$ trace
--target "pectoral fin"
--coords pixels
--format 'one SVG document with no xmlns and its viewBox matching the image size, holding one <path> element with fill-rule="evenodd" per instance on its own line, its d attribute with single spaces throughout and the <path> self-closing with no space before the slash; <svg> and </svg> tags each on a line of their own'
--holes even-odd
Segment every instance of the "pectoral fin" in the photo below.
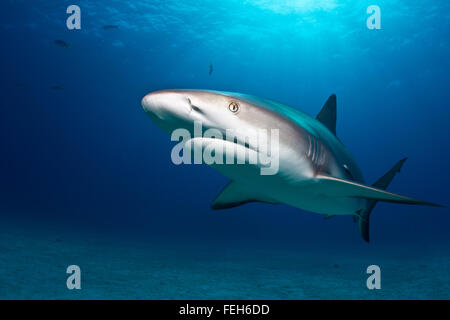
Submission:
<svg viewBox="0 0 450 320">
<path fill-rule="evenodd" d="M 441 207 L 443 206 L 437 204 L 389 192 L 384 190 L 350 181 L 333 177 L 321 175 L 316 176 L 316 177 L 321 185 L 321 189 L 328 194 L 332 194 L 335 196 L 364 198 L 388 202 L 432 206 Z"/>
<path fill-rule="evenodd" d="M 261 202 L 273 204 L 278 204 L 279 202 L 275 201 L 248 189 L 244 188 L 240 186 L 235 181 L 231 181 L 220 193 L 216 198 L 210 207 L 215 210 L 226 209 L 236 207 L 247 203 L 254 202 Z"/>
</svg>

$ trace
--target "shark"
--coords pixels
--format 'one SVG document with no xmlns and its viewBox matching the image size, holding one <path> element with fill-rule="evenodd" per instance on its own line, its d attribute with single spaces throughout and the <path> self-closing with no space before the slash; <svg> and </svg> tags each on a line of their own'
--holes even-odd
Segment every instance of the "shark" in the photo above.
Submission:
<svg viewBox="0 0 450 320">
<path fill-rule="evenodd" d="M 231 180 L 211 203 L 211 208 L 215 210 L 229 209 L 253 202 L 276 204 L 282 203 L 303 210 L 325 215 L 326 219 L 341 215 L 351 215 L 358 226 L 360 234 L 366 242 L 370 242 L 369 227 L 371 214 L 378 201 L 405 204 L 443 207 L 438 204 L 390 192 L 386 190 L 396 174 L 400 171 L 407 158 L 400 160 L 388 171 L 371 185 L 365 184 L 362 173 L 354 158 L 336 134 L 337 100 L 335 93 L 330 96 L 317 116 L 313 117 L 297 109 L 275 101 L 240 93 L 205 90 L 177 90 L 153 91 L 143 97 L 141 104 L 146 114 L 156 125 L 169 134 L 180 127 L 193 133 L 195 123 L 201 122 L 204 130 L 213 129 L 223 132 L 230 129 L 253 129 L 278 130 L 278 169 L 275 174 L 261 175 L 261 163 L 237 163 L 231 164 L 207 163 Z M 196 142 L 202 149 L 214 147 L 232 151 L 231 147 L 255 153 L 268 152 L 267 149 L 251 143 L 244 138 L 230 139 L 200 136 L 192 138 L 186 142 Z"/>
</svg>

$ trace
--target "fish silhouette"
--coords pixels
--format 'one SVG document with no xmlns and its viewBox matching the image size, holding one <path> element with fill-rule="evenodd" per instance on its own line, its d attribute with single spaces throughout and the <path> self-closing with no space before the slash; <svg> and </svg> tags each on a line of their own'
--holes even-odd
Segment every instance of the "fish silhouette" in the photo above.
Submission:
<svg viewBox="0 0 450 320">
<path fill-rule="evenodd" d="M 115 29 L 119 29 L 120 26 L 118 25 L 107 25 L 103 26 L 103 29 L 108 30 Z"/>
<path fill-rule="evenodd" d="M 71 47 L 71 45 L 62 40 L 54 40 L 54 44 L 61 47 L 67 48 L 67 49 Z"/>
</svg>

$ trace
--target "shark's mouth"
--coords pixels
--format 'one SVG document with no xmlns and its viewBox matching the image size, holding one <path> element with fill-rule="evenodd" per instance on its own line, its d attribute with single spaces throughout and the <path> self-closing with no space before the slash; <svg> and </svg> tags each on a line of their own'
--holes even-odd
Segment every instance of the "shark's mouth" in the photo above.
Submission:
<svg viewBox="0 0 450 320">
<path fill-rule="evenodd" d="M 240 146 L 245 148 L 246 149 L 251 150 L 255 152 L 260 152 L 260 137 L 257 132 L 245 132 L 245 130 L 242 134 L 232 134 L 230 138 L 227 134 L 226 130 L 224 134 L 222 131 L 223 135 L 224 139 L 222 139 L 237 145 L 235 146 Z M 239 133 L 239 129 L 238 132 Z"/>
<path fill-rule="evenodd" d="M 252 150 L 256 152 L 258 152 L 258 147 L 251 144 L 247 141 L 247 140 L 243 139 L 236 138 L 232 140 L 222 139 L 225 141 L 231 143 L 235 144 L 233 145 L 244 147 L 245 149 Z"/>
<path fill-rule="evenodd" d="M 234 139 L 229 139 L 217 137 L 199 137 L 197 138 L 192 138 L 186 142 L 189 146 L 191 148 L 201 147 L 204 150 L 208 148 L 211 152 L 213 149 L 215 154 L 219 153 L 226 154 L 229 152 L 235 152 L 239 153 L 244 151 L 247 154 L 254 153 L 258 154 L 258 147 L 252 144 L 245 140 L 236 138 Z"/>
<path fill-rule="evenodd" d="M 222 134 L 222 138 L 217 138 L 213 137 L 210 139 L 217 139 L 222 141 L 226 144 L 230 143 L 236 146 L 245 148 L 247 150 L 251 150 L 257 153 L 259 149 L 257 143 L 255 144 L 250 142 L 251 139 L 242 138 L 240 137 L 234 136 L 231 138 L 227 138 L 226 134 Z"/>
</svg>

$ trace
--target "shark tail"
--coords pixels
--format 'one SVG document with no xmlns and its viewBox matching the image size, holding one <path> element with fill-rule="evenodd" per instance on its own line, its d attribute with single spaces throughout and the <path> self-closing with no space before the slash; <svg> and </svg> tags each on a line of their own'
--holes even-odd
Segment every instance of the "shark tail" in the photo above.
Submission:
<svg viewBox="0 0 450 320">
<path fill-rule="evenodd" d="M 363 239 L 368 243 L 370 239 L 369 234 L 369 229 L 370 215 L 376 204 L 377 204 L 378 200 L 372 199 L 368 199 L 366 208 L 361 211 L 358 216 L 355 216 L 355 222 L 358 222 L 359 231 Z M 404 158 L 396 163 L 389 171 L 375 182 L 372 186 L 379 189 L 385 190 L 391 182 L 396 174 L 400 171 L 403 165 L 407 158 Z"/>
<path fill-rule="evenodd" d="M 353 216 L 355 222 L 358 222 L 360 234 L 366 242 L 369 242 L 369 225 L 370 215 L 375 206 L 378 201 L 416 205 L 423 205 L 437 207 L 445 207 L 438 204 L 417 199 L 389 192 L 386 189 L 393 179 L 396 173 L 400 172 L 402 166 L 407 159 L 405 158 L 396 163 L 387 173 L 380 178 L 371 186 L 364 185 L 356 182 L 319 174 L 315 176 L 321 185 L 322 189 L 334 192 L 336 196 L 347 197 L 353 197 L 366 199 L 366 207 L 356 212 Z"/>
</svg>

